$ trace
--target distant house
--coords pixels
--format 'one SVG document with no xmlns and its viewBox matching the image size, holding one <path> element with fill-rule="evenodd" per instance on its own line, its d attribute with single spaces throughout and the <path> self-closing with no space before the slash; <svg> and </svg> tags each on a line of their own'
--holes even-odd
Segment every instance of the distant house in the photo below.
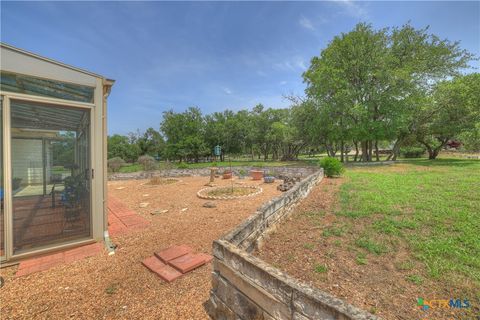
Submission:
<svg viewBox="0 0 480 320">
<path fill-rule="evenodd" d="M 106 210 L 106 109 L 107 99 L 114 81 L 99 75 L 48 59 L 2 43 L 0 55 L 0 184 L 1 207 L 0 222 L 0 251 L 1 261 L 14 262 L 33 255 L 102 240 L 107 229 Z"/>
</svg>

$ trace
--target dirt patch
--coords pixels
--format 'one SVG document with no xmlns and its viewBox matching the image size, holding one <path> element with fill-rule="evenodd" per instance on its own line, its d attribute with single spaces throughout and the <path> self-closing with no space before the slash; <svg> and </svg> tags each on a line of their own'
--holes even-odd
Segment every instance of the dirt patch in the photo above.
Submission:
<svg viewBox="0 0 480 320">
<path fill-rule="evenodd" d="M 142 260 L 154 252 L 176 244 L 186 244 L 197 252 L 211 253 L 212 241 L 219 238 L 249 216 L 263 203 L 281 193 L 275 189 L 279 183 L 265 184 L 249 180 L 248 184 L 261 185 L 263 192 L 255 197 L 216 202 L 216 208 L 203 208 L 205 200 L 198 198 L 196 194 L 209 181 L 208 177 L 182 177 L 182 182 L 151 187 L 145 195 L 144 181 L 138 180 L 109 182 L 109 192 L 152 223 L 147 229 L 113 238 L 113 242 L 119 246 L 115 255 L 109 257 L 106 253 L 67 265 L 62 265 L 40 273 L 18 278 L 13 277 L 17 267 L 3 268 L 0 272 L 6 281 L 1 290 L 0 312 L 2 319 L 185 319 L 208 319 L 202 305 L 208 298 L 211 287 L 211 264 L 197 269 L 169 284 L 165 283 L 140 264 Z M 218 179 L 214 182 L 219 186 L 231 184 L 230 182 Z M 139 204 L 148 201 L 150 206 L 139 209 Z M 163 212 L 154 216 L 151 212 Z"/>
<path fill-rule="evenodd" d="M 145 186 L 152 186 L 169 184 L 176 183 L 180 181 L 179 179 L 171 178 L 156 177 L 152 177 L 148 182 L 144 183 Z"/>
<path fill-rule="evenodd" d="M 475 304 L 475 293 L 468 289 L 468 284 L 463 288 L 451 288 L 448 279 L 430 279 L 422 263 L 416 260 L 407 244 L 400 239 L 379 239 L 385 241 L 395 241 L 392 245 L 395 249 L 385 252 L 382 247 L 371 240 L 360 237 L 365 225 L 371 224 L 375 217 L 352 219 L 336 214 L 339 208 L 339 188 L 346 178 L 324 179 L 296 209 L 290 218 L 271 235 L 262 248 L 256 255 L 292 276 L 376 315 L 385 319 L 456 319 L 467 316 L 473 317 L 474 313 L 478 311 L 478 305 L 465 310 L 451 309 L 421 310 L 417 303 L 417 298 L 432 299 L 470 298 L 470 303 Z M 365 248 L 373 251 L 368 252 Z"/>
</svg>

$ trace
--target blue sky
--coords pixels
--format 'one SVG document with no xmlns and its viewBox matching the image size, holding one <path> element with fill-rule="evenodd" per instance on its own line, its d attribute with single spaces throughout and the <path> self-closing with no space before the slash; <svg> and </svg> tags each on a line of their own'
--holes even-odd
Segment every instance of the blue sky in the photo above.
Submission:
<svg viewBox="0 0 480 320">
<path fill-rule="evenodd" d="M 409 21 L 416 27 L 430 26 L 430 30 L 441 37 L 460 41 L 463 48 L 480 56 L 480 2 L 416 2 L 412 1 L 394 2 L 355 2 L 346 0 L 331 2 L 85 2 L 1 2 L 1 41 L 117 80 L 109 99 L 109 132 L 125 134 L 138 128 L 142 130 L 151 127 L 158 129 L 163 111 L 171 109 L 181 111 L 190 106 L 198 106 L 205 113 L 230 109 L 250 108 L 259 103 L 272 107 L 286 107 L 289 103 L 282 96 L 303 93 L 305 86 L 300 75 L 308 67 L 311 57 L 318 54 L 336 34 L 350 31 L 358 22 L 365 21 L 376 27 L 399 26 Z M 476 60 L 472 65 L 479 67 Z"/>
</svg>

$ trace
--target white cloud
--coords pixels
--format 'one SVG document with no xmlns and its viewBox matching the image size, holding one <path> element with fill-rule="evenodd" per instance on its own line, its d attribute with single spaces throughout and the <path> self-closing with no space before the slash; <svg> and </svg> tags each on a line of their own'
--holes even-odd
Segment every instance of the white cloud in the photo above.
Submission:
<svg viewBox="0 0 480 320">
<path fill-rule="evenodd" d="M 343 13 L 355 18 L 365 19 L 368 18 L 368 13 L 366 7 L 360 1 L 348 0 L 336 0 L 333 2 L 339 5 L 343 8 Z"/>
<path fill-rule="evenodd" d="M 303 59 L 299 59 L 296 61 L 296 65 L 302 70 L 307 70 L 307 66 L 304 60 Z"/>
<path fill-rule="evenodd" d="M 232 94 L 232 90 L 227 87 L 223 87 L 225 88 L 222 88 L 223 92 L 228 95 L 231 95 Z"/>
<path fill-rule="evenodd" d="M 301 70 L 303 71 L 307 69 L 306 61 L 302 58 L 297 56 L 287 60 L 273 64 L 273 68 L 277 70 L 284 71 L 293 71 L 298 72 L 296 71 Z"/>
<path fill-rule="evenodd" d="M 281 81 L 279 84 L 282 86 L 286 85 L 287 83 L 287 81 Z"/>
<path fill-rule="evenodd" d="M 299 21 L 299 24 L 306 29 L 311 30 L 315 30 L 315 28 L 312 23 L 311 20 L 303 16 L 302 16 Z"/>
</svg>

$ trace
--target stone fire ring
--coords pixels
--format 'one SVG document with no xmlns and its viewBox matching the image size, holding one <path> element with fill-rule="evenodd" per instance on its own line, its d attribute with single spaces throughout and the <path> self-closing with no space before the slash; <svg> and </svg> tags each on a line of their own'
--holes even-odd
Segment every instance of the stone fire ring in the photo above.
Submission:
<svg viewBox="0 0 480 320">
<path fill-rule="evenodd" d="M 249 194 L 245 195 L 231 196 L 209 196 L 208 193 L 210 191 L 221 189 L 229 188 L 229 186 L 218 186 L 220 187 L 208 188 L 204 188 L 198 191 L 197 194 L 198 197 L 203 199 L 218 200 L 229 200 L 233 199 L 242 198 L 252 197 L 257 195 L 263 192 L 263 188 L 256 186 L 235 186 L 235 188 L 244 188 L 257 190 L 256 192 Z"/>
</svg>

